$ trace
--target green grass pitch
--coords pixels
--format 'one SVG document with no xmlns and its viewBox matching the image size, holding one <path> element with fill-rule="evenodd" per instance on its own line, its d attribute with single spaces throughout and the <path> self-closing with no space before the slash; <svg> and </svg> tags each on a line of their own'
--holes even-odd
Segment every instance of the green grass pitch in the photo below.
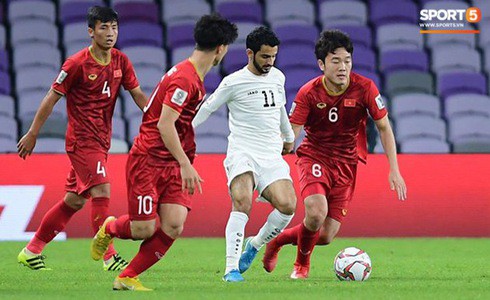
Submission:
<svg viewBox="0 0 490 300">
<path fill-rule="evenodd" d="M 0 272 L 0 299 L 204 299 L 281 299 L 490 299 L 490 275 L 489 260 L 490 239 L 384 239 L 338 238 L 329 246 L 317 247 L 313 254 L 310 278 L 305 281 L 294 281 L 289 279 L 296 248 L 286 245 L 280 253 L 278 266 L 272 274 L 266 273 L 261 267 L 262 249 L 250 270 L 244 274 L 245 283 L 222 283 L 224 264 L 224 239 L 207 239 L 187 238 L 178 240 L 162 260 L 139 278 L 145 285 L 156 290 L 148 293 L 124 292 L 111 291 L 112 280 L 118 273 L 102 271 L 101 263 L 90 260 L 88 239 L 72 239 L 65 242 L 54 242 L 45 249 L 46 263 L 54 270 L 50 272 L 32 271 L 17 264 L 16 257 L 25 242 L 0 242 L 1 267 Z M 340 249 L 353 245 L 368 252 L 373 262 L 373 273 L 367 282 L 339 282 L 332 271 L 333 258 Z M 116 246 L 125 258 L 131 258 L 139 247 L 139 242 L 127 241 L 116 241 Z"/>
</svg>

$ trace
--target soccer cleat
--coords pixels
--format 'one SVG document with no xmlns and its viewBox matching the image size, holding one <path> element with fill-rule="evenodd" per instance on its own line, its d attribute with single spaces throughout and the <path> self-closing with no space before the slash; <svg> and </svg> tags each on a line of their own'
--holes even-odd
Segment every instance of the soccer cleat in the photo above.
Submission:
<svg viewBox="0 0 490 300">
<path fill-rule="evenodd" d="M 244 281 L 244 279 L 239 271 L 240 270 L 235 269 L 233 270 L 232 270 L 223 276 L 223 281 L 228 282 L 240 282 Z"/>
<path fill-rule="evenodd" d="M 277 244 L 276 239 L 272 239 L 269 243 L 266 244 L 266 248 L 262 262 L 263 262 L 263 266 L 266 271 L 270 273 L 274 270 L 277 264 L 279 250 L 283 247 Z"/>
<path fill-rule="evenodd" d="M 29 255 L 22 249 L 20 253 L 18 255 L 17 259 L 19 263 L 31 269 L 32 270 L 51 271 L 51 269 L 46 267 L 45 264 L 44 259 L 47 258 L 43 255 Z"/>
<path fill-rule="evenodd" d="M 239 269 L 240 273 L 243 273 L 249 269 L 252 263 L 258 252 L 258 251 L 251 243 L 251 239 L 252 241 L 253 237 L 250 237 L 246 239 L 245 248 L 241 255 L 239 262 Z"/>
<path fill-rule="evenodd" d="M 118 277 L 116 277 L 113 283 L 113 290 L 120 290 L 141 291 L 151 291 L 153 290 L 145 287 L 144 287 L 137 277 L 131 278 L 133 277 L 126 277 L 122 278 Z"/>
<path fill-rule="evenodd" d="M 104 260 L 103 265 L 104 270 L 107 271 L 119 271 L 123 270 L 127 267 L 129 263 L 125 260 L 118 254 L 116 253 L 108 260 Z"/>
<path fill-rule="evenodd" d="M 106 226 L 108 222 L 115 220 L 116 220 L 116 218 L 112 216 L 111 216 L 107 218 L 106 219 L 94 237 L 91 244 L 91 255 L 93 259 L 97 261 L 101 259 L 106 251 L 113 238 L 109 235 L 105 233 Z"/>
<path fill-rule="evenodd" d="M 304 279 L 308 278 L 309 274 L 309 266 L 303 266 L 296 264 L 295 263 L 293 271 L 290 276 L 291 279 Z"/>
</svg>

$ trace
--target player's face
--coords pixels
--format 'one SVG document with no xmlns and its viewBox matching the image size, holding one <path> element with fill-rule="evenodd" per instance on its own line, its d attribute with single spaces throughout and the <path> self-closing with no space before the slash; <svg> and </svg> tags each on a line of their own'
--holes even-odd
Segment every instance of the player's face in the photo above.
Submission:
<svg viewBox="0 0 490 300">
<path fill-rule="evenodd" d="M 335 53 L 328 53 L 325 59 L 325 64 L 320 60 L 318 60 L 319 67 L 324 73 L 326 79 L 329 83 L 341 88 L 345 87 L 349 82 L 350 73 L 352 68 L 352 57 L 350 53 L 346 51 L 344 47 L 335 49 Z"/>
<path fill-rule="evenodd" d="M 228 51 L 228 45 L 220 45 L 217 49 L 217 54 L 215 59 L 213 62 L 213 66 L 217 66 L 222 60 Z"/>
<path fill-rule="evenodd" d="M 269 73 L 275 62 L 278 51 L 278 46 L 272 47 L 268 45 L 262 45 L 259 51 L 254 54 L 251 50 L 252 56 L 251 60 L 255 68 L 259 74 L 265 74 Z"/>
<path fill-rule="evenodd" d="M 93 41 L 98 47 L 102 49 L 107 50 L 113 47 L 116 43 L 118 35 L 118 24 L 116 21 L 112 21 L 103 23 L 98 20 L 95 25 L 95 30 L 89 28 L 89 33 L 92 37 Z"/>
</svg>

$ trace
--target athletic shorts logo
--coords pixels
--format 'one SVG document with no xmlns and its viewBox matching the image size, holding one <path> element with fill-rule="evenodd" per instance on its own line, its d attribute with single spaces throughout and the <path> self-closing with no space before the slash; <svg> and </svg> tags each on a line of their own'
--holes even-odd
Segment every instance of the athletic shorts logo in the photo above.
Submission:
<svg viewBox="0 0 490 300">
<path fill-rule="evenodd" d="M 189 93 L 179 88 L 177 88 L 174 93 L 170 101 L 180 106 L 182 106 L 186 99 Z"/>
<path fill-rule="evenodd" d="M 383 100 L 381 96 L 382 95 L 378 95 L 375 99 L 378 109 L 381 110 L 385 108 L 385 105 Z"/>
<path fill-rule="evenodd" d="M 342 209 L 341 213 L 342 213 L 343 216 L 346 216 L 347 214 L 347 209 Z"/>
<path fill-rule="evenodd" d="M 97 76 L 96 74 L 92 74 L 88 75 L 88 78 L 93 81 L 94 80 L 98 77 Z"/>
<path fill-rule="evenodd" d="M 56 80 L 56 83 L 60 84 L 64 81 L 68 74 L 68 73 L 63 70 L 62 69 L 58 76 Z"/>
</svg>

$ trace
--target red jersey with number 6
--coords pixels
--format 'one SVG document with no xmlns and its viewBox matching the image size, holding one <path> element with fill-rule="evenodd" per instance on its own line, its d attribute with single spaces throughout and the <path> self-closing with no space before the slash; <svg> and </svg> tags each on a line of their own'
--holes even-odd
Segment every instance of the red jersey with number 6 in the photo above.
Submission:
<svg viewBox="0 0 490 300">
<path fill-rule="evenodd" d="M 121 84 L 127 90 L 131 90 L 139 86 L 132 64 L 125 54 L 115 48 L 111 49 L 111 58 L 109 63 L 104 64 L 95 58 L 87 47 L 67 59 L 63 65 L 60 73 L 52 85 L 52 89 L 58 93 L 66 96 L 68 116 L 68 125 L 66 135 L 66 151 L 73 151 L 79 147 L 88 147 L 92 149 L 99 149 L 105 152 L 109 151 L 112 132 L 112 117 Z"/>
<path fill-rule="evenodd" d="M 304 125 L 306 136 L 297 151 L 298 157 L 308 156 L 314 159 L 328 158 L 355 165 L 359 160 L 365 163 L 367 156 L 366 121 L 368 114 L 375 120 L 379 120 L 388 114 L 379 92 L 372 80 L 355 73 L 351 72 L 349 85 L 343 93 L 336 95 L 329 94 L 325 84 L 323 75 L 313 79 L 304 85 L 297 94 L 290 113 L 290 122 L 299 125 Z"/>
<path fill-rule="evenodd" d="M 185 60 L 173 67 L 164 75 L 159 83 L 154 90 L 147 104 L 144 109 L 144 113 L 139 135 L 135 138 L 132 150 L 132 153 L 150 154 L 149 163 L 153 165 L 167 166 L 178 164 L 173 156 L 164 145 L 161 135 L 157 126 L 162 110 L 164 104 L 179 113 L 180 115 L 175 124 L 176 129 L 183 149 L 186 154 L 192 163 L 195 156 L 196 146 L 194 136 L 194 131 L 192 125 L 192 121 L 205 94 L 205 90 L 204 85 L 194 66 L 189 60 Z"/>
</svg>

